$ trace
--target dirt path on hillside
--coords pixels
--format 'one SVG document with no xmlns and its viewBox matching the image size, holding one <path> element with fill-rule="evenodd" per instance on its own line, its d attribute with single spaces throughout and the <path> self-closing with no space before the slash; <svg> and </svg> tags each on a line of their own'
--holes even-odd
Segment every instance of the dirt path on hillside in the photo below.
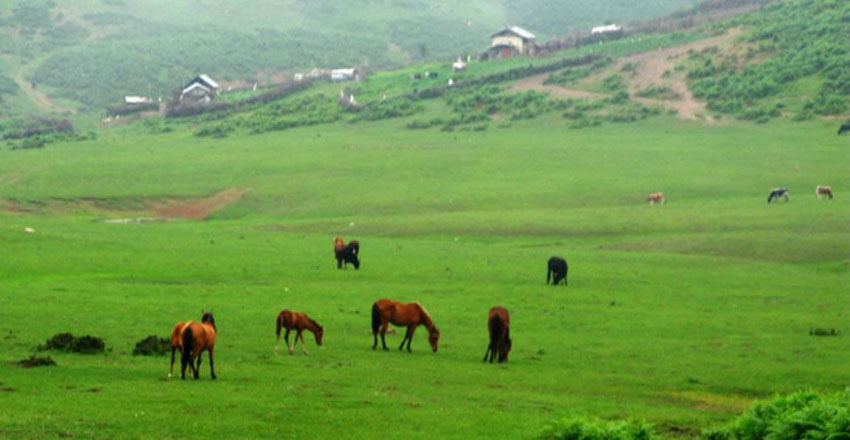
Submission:
<svg viewBox="0 0 850 440">
<path fill-rule="evenodd" d="M 32 70 L 31 64 L 20 68 L 12 72 L 7 72 L 10 77 L 26 95 L 28 99 L 38 107 L 53 112 L 74 112 L 69 109 L 63 107 L 56 104 L 45 94 L 33 87 L 33 84 L 24 77 Z M 4 60 L 10 63 L 8 56 L 4 56 Z"/>
<path fill-rule="evenodd" d="M 169 218 L 205 219 L 211 215 L 240 200 L 246 194 L 245 190 L 233 188 L 229 188 L 211 196 L 192 200 L 169 200 L 154 207 L 157 214 L 162 217 Z"/>
<path fill-rule="evenodd" d="M 735 28 L 724 34 L 674 47 L 641 53 L 617 59 L 612 65 L 580 81 L 578 85 L 598 82 L 612 74 L 618 73 L 623 75 L 629 84 L 629 92 L 633 100 L 642 104 L 658 106 L 678 112 L 679 118 L 689 120 L 703 119 L 710 124 L 715 120 L 707 115 L 705 103 L 696 100 L 685 82 L 684 76 L 674 74 L 676 61 L 691 50 L 700 51 L 709 47 L 729 45 L 741 32 L 741 28 Z M 585 91 L 578 88 L 568 88 L 557 85 L 544 85 L 544 80 L 552 73 L 547 73 L 522 79 L 509 86 L 509 90 L 519 91 L 528 90 L 538 90 L 560 98 L 599 98 L 607 95 Z M 638 92 L 652 86 L 660 86 L 667 87 L 679 96 L 675 99 L 652 99 L 633 96 Z M 623 74 L 622 69 L 628 62 L 636 66 L 633 74 Z M 666 72 L 670 72 L 667 78 L 664 77 Z"/>
<path fill-rule="evenodd" d="M 552 73 L 545 73 L 524 78 L 515 82 L 508 87 L 508 91 L 516 91 L 535 90 L 544 92 L 554 97 L 565 99 L 571 98 L 582 99 L 600 98 L 607 95 L 572 88 L 568 88 L 555 84 L 544 84 L 544 82 Z"/>
</svg>

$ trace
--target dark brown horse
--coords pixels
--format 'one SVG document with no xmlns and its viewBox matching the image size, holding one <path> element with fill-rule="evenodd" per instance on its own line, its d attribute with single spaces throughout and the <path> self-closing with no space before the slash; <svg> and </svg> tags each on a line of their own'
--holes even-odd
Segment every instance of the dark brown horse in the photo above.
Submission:
<svg viewBox="0 0 850 440">
<path fill-rule="evenodd" d="M 429 342 L 434 353 L 437 351 L 440 333 L 427 312 L 422 305 L 417 302 L 409 303 L 401 303 L 386 299 L 382 299 L 373 303 L 372 310 L 372 328 L 374 340 L 373 349 L 377 349 L 377 334 L 381 333 L 381 340 L 384 350 L 388 350 L 385 340 L 385 334 L 389 324 L 407 327 L 407 332 L 399 347 L 402 351 L 406 341 L 408 352 L 412 351 L 410 346 L 416 327 L 423 324 L 429 332 Z"/>
<path fill-rule="evenodd" d="M 203 312 L 202 318 L 200 323 L 193 321 L 184 324 L 180 332 L 180 340 L 182 341 L 181 360 L 181 379 L 185 379 L 186 368 L 189 367 L 192 371 L 194 378 L 198 380 L 201 361 L 201 355 L 204 350 L 208 352 L 211 374 L 211 379 L 216 379 L 214 368 L 214 351 L 217 329 L 216 331 L 215 320 L 212 312 Z M 197 357 L 197 366 L 193 363 Z"/>
<path fill-rule="evenodd" d="M 322 346 L 323 332 L 323 327 L 314 320 L 310 318 L 303 312 L 295 312 L 288 310 L 283 310 L 278 314 L 276 327 L 277 343 L 274 354 L 278 354 L 281 337 L 281 329 L 285 327 L 286 331 L 284 337 L 289 354 L 293 354 L 295 346 L 300 338 L 302 345 L 302 351 L 305 355 L 308 354 L 304 343 L 303 332 L 306 329 L 313 333 L 318 346 Z M 291 347 L 289 344 L 289 334 L 293 329 L 297 332 Z"/>
<path fill-rule="evenodd" d="M 496 306 L 489 310 L 488 326 L 490 342 L 484 357 L 483 361 L 487 361 L 489 356 L 489 362 L 492 363 L 496 357 L 499 363 L 507 362 L 509 353 L 511 349 L 511 343 L 509 325 L 509 315 L 507 310 L 500 306 Z"/>
</svg>

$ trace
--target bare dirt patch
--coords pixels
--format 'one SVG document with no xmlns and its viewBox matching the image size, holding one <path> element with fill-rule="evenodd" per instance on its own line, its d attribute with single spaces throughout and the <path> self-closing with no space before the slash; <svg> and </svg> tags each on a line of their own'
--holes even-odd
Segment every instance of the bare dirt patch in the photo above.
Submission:
<svg viewBox="0 0 850 440">
<path fill-rule="evenodd" d="M 682 75 L 671 75 L 679 58 L 691 51 L 699 51 L 713 46 L 728 47 L 741 32 L 741 28 L 735 28 L 724 34 L 674 47 L 641 53 L 617 59 L 612 65 L 580 81 L 576 88 L 569 88 L 558 85 L 547 85 L 542 83 L 550 74 L 548 73 L 525 78 L 514 83 L 508 89 L 516 91 L 537 90 L 559 98 L 571 98 L 588 99 L 601 98 L 608 95 L 582 90 L 589 84 L 599 82 L 606 77 L 613 74 L 622 74 L 623 67 L 628 64 L 635 66 L 631 72 L 623 75 L 629 84 L 629 92 L 634 101 L 647 105 L 653 105 L 676 111 L 680 119 L 691 120 L 703 120 L 709 123 L 715 122 L 706 112 L 706 104 L 694 98 Z M 670 88 L 677 95 L 677 99 L 656 99 L 635 97 L 635 93 L 653 86 Z"/>
<path fill-rule="evenodd" d="M 155 211 L 159 216 L 170 218 L 204 219 L 230 205 L 240 200 L 244 196 L 246 192 L 240 189 L 230 188 L 208 197 L 191 200 L 179 199 L 181 200 L 169 200 L 163 203 L 154 206 Z"/>
<path fill-rule="evenodd" d="M 121 218 L 108 218 L 103 222 L 118 224 L 143 223 L 155 222 L 178 218 L 193 219 L 204 219 L 238 201 L 245 195 L 247 191 L 235 188 L 229 188 L 212 195 L 204 197 L 182 198 L 173 197 L 159 198 L 136 197 L 114 198 L 97 198 L 87 197 L 71 199 L 58 199 L 34 200 L 0 199 L 0 209 L 10 212 L 43 214 L 52 213 L 81 212 L 123 214 Z"/>
<path fill-rule="evenodd" d="M 558 98 L 567 99 L 571 98 L 578 99 L 588 99 L 605 97 L 606 95 L 578 89 L 568 88 L 556 84 L 548 85 L 543 82 L 553 73 L 544 73 L 537 75 L 531 76 L 520 80 L 512 84 L 508 88 L 509 91 L 520 91 L 533 90 L 545 92 L 551 96 Z"/>
</svg>

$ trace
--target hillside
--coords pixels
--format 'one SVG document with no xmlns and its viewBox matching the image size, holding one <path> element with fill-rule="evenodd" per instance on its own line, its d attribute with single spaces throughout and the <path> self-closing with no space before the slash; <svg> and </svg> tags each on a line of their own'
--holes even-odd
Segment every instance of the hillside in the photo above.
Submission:
<svg viewBox="0 0 850 440">
<path fill-rule="evenodd" d="M 201 70 L 221 79 L 270 80 L 278 71 L 356 65 L 374 69 L 396 67 L 415 61 L 445 58 L 486 46 L 488 34 L 506 25 L 520 24 L 537 33 L 541 40 L 606 22 L 656 17 L 693 4 L 696 0 L 651 0 L 636 9 L 621 0 L 608 0 L 596 2 L 523 0 L 510 2 L 479 0 L 465 2 L 409 0 L 306 1 L 300 0 L 250 2 L 250 6 L 236 6 L 227 0 L 179 1 L 69 0 L 0 0 L 0 99 L 16 105 L 4 105 L 3 113 L 30 111 L 36 109 L 98 110 L 128 94 L 167 95 L 170 90 Z"/>
</svg>

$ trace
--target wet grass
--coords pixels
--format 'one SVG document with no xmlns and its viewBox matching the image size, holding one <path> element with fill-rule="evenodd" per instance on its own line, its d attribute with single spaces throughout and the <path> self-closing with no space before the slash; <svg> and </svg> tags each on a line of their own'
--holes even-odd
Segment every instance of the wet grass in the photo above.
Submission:
<svg viewBox="0 0 850 440">
<path fill-rule="evenodd" d="M 531 438 L 553 420 L 574 416 L 647 419 L 667 435 L 693 436 L 704 427 L 726 423 L 756 398 L 803 388 L 838 391 L 846 386 L 848 285 L 850 189 L 842 180 L 848 173 L 847 138 L 835 138 L 833 124 L 821 122 L 700 126 L 663 117 L 627 125 L 571 131 L 560 118 L 543 117 L 499 132 L 450 133 L 404 130 L 405 120 L 296 129 L 284 133 L 216 140 L 194 138 L 188 131 L 140 137 L 132 126 L 103 133 L 98 140 L 31 151 L 0 151 L 0 200 L 199 198 L 229 188 L 251 189 L 243 198 L 204 221 L 176 220 L 152 223 L 106 224 L 103 210 L 0 211 L 0 240 L 5 258 L 0 266 L 0 380 L 9 393 L 0 393 L 0 436 L 21 438 L 84 437 L 238 437 L 326 438 L 344 432 L 346 437 L 477 438 L 490 436 L 496 420 L 505 438 Z M 166 380 L 168 359 L 131 355 L 136 342 L 148 335 L 166 335 L 178 320 L 199 319 L 202 308 L 214 309 L 219 332 L 214 383 L 204 362 L 200 381 Z M 439 353 L 431 354 L 421 328 L 414 337 L 412 354 L 371 350 L 369 304 L 383 297 L 423 302 L 442 331 Z M 305 311 L 325 326 L 325 350 L 306 339 L 310 355 L 274 355 L 274 317 L 282 307 Z M 58 367 L 25 370 L 13 365 L 52 335 L 63 331 L 101 336 L 111 352 L 89 356 L 50 352 Z M 510 309 L 514 350 L 507 365 L 483 365 L 487 309 L 498 303 Z M 337 271 L 332 252 L 333 235 L 360 239 L 362 270 Z M 552 254 L 570 261 L 570 287 L 545 287 L 545 263 Z M 791 202 L 767 205 L 767 190 L 780 185 L 791 188 Z M 815 184 L 832 184 L 837 199 L 816 201 L 813 192 Z M 645 206 L 643 194 L 663 190 L 670 201 L 664 206 Z M 836 337 L 811 337 L 815 328 L 836 330 Z"/>
</svg>

